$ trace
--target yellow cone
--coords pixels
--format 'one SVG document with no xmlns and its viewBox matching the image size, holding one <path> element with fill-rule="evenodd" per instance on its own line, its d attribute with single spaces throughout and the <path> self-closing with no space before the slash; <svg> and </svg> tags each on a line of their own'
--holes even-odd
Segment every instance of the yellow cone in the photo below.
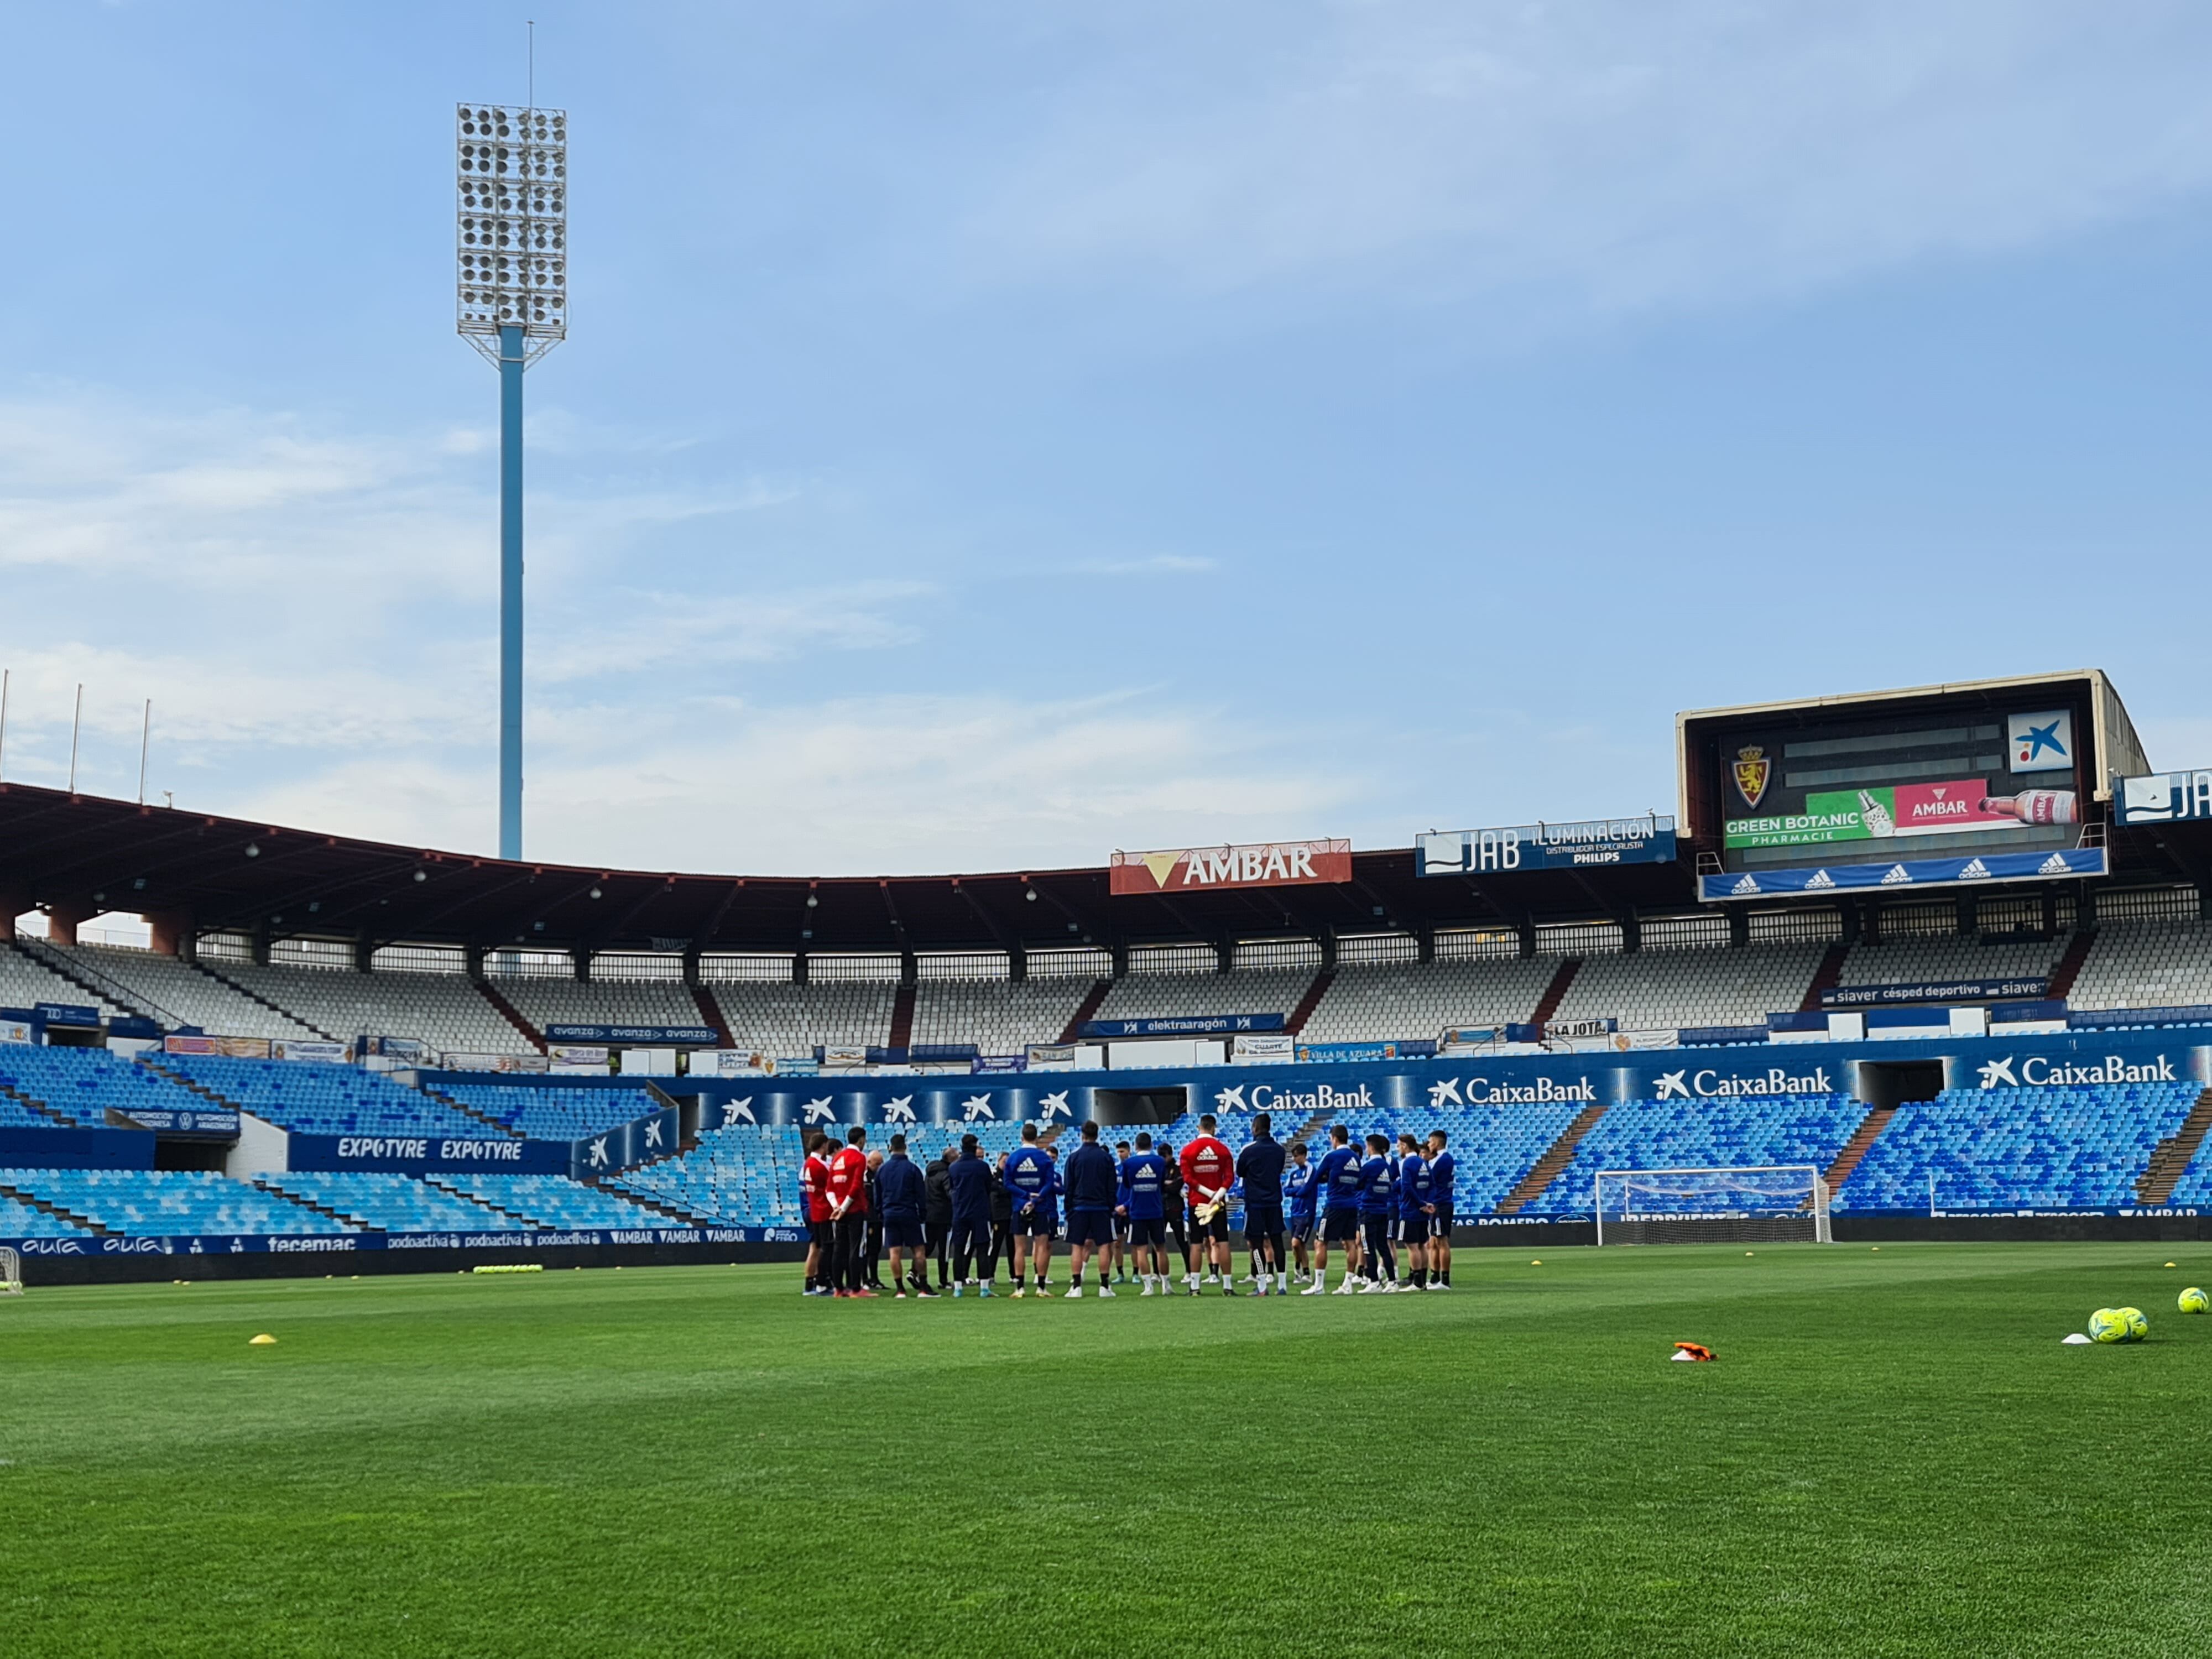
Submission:
<svg viewBox="0 0 2212 1659">
<path fill-rule="evenodd" d="M 1532 1261 L 1531 1266 L 1539 1266 L 1542 1265 L 1540 1259 Z"/>
<path fill-rule="evenodd" d="M 251 1339 L 248 1346 L 274 1346 L 277 1340 L 271 1334 L 258 1334 Z"/>
</svg>

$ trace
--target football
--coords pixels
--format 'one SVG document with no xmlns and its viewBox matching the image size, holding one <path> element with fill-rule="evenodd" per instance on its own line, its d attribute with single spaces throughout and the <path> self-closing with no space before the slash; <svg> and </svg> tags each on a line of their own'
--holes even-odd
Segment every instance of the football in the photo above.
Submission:
<svg viewBox="0 0 2212 1659">
<path fill-rule="evenodd" d="M 2189 1287 L 2181 1291 L 2178 1298 L 2178 1307 L 2180 1313 L 2201 1315 L 2212 1310 L 2212 1300 L 2203 1288 Z"/>
<path fill-rule="evenodd" d="M 2087 1326 L 2087 1333 L 2094 1341 L 2100 1343 L 2118 1343 L 2127 1340 L 2128 1324 L 2119 1310 L 2108 1308 L 2098 1310 L 2091 1316 Z"/>
</svg>

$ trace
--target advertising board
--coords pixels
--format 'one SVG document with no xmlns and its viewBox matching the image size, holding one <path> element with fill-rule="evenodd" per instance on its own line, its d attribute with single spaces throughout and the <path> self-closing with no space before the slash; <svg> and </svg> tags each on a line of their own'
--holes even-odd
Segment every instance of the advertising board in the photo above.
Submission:
<svg viewBox="0 0 2212 1659">
<path fill-rule="evenodd" d="M 1415 838 L 1416 874 L 1424 876 L 1504 873 L 1639 863 L 1671 863 L 1676 857 L 1675 822 L 1671 816 L 1647 815 L 1642 817 L 1421 834 Z"/>
<path fill-rule="evenodd" d="M 544 1028 L 548 1042 L 633 1047 L 661 1047 L 715 1046 L 722 1038 L 710 1027 L 697 1025 L 555 1024 Z"/>
<path fill-rule="evenodd" d="M 1946 838 L 1966 849 L 2069 845 L 2076 838 L 2087 773 L 2077 757 L 2074 712 L 2064 708 L 2027 707 L 2005 709 L 1964 704 L 1901 716 L 1863 705 L 1734 723 L 1716 736 L 1720 837 L 1728 868 L 1759 868 L 1782 862 L 1774 849 L 1821 847 L 1843 863 L 1938 854 Z"/>
<path fill-rule="evenodd" d="M 2116 793 L 2114 814 L 2118 823 L 2128 825 L 2212 819 L 2212 769 L 2129 777 L 2120 781 Z"/>
<path fill-rule="evenodd" d="M 164 1039 L 163 1051 L 169 1054 L 266 1060 L 271 1058 L 271 1040 L 264 1038 L 181 1035 L 172 1035 Z"/>
<path fill-rule="evenodd" d="M 1115 851 L 1109 862 L 1109 892 L 1117 896 L 1284 885 L 1340 884 L 1352 879 L 1351 843 L 1347 839 L 1322 840 L 1188 848 L 1130 854 Z"/>
<path fill-rule="evenodd" d="M 1286 1016 L 1277 1012 L 1231 1015 L 1207 1015 L 1145 1018 L 1091 1020 L 1082 1025 L 1079 1035 L 1087 1039 L 1135 1039 L 1282 1031 Z"/>
<path fill-rule="evenodd" d="M 1699 901 L 1715 902 L 1783 896 L 1802 896 L 1840 890 L 1894 891 L 1902 889 L 1948 887 L 2009 881 L 2069 879 L 2108 874 L 2107 849 L 2095 847 L 1938 859 L 1904 860 L 1891 864 L 1835 862 L 1823 866 L 1732 872 L 1699 877 Z"/>
</svg>

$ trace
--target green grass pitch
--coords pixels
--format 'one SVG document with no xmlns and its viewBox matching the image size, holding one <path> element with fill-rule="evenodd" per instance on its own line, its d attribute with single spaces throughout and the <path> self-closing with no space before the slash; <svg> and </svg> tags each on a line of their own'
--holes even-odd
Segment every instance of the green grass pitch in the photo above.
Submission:
<svg viewBox="0 0 2212 1659">
<path fill-rule="evenodd" d="M 1462 1250 L 1448 1297 L 814 1304 L 782 1267 L 58 1288 L 0 1304 L 0 1650 L 9 1654 L 566 1655 L 1211 1656 L 2181 1654 L 2212 1651 L 2212 1321 L 2173 1311 L 2180 1287 L 2212 1281 L 2212 1246 L 2043 1244 L 1551 1251 Z M 2060 1346 L 2097 1306 L 2133 1303 L 2150 1314 L 2151 1340 L 2135 1349 Z M 1718 1364 L 1668 1364 L 1675 1340 L 1710 1344 Z"/>
</svg>

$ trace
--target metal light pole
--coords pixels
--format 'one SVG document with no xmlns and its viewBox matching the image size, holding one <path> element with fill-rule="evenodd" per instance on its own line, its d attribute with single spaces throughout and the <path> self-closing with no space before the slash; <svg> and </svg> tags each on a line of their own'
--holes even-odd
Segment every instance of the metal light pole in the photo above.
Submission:
<svg viewBox="0 0 2212 1659">
<path fill-rule="evenodd" d="M 566 279 L 566 111 L 464 104 L 458 107 L 458 331 L 500 370 L 501 380 L 501 675 L 499 855 L 512 860 L 521 857 L 523 652 L 523 371 L 565 337 L 568 312 Z"/>
</svg>

